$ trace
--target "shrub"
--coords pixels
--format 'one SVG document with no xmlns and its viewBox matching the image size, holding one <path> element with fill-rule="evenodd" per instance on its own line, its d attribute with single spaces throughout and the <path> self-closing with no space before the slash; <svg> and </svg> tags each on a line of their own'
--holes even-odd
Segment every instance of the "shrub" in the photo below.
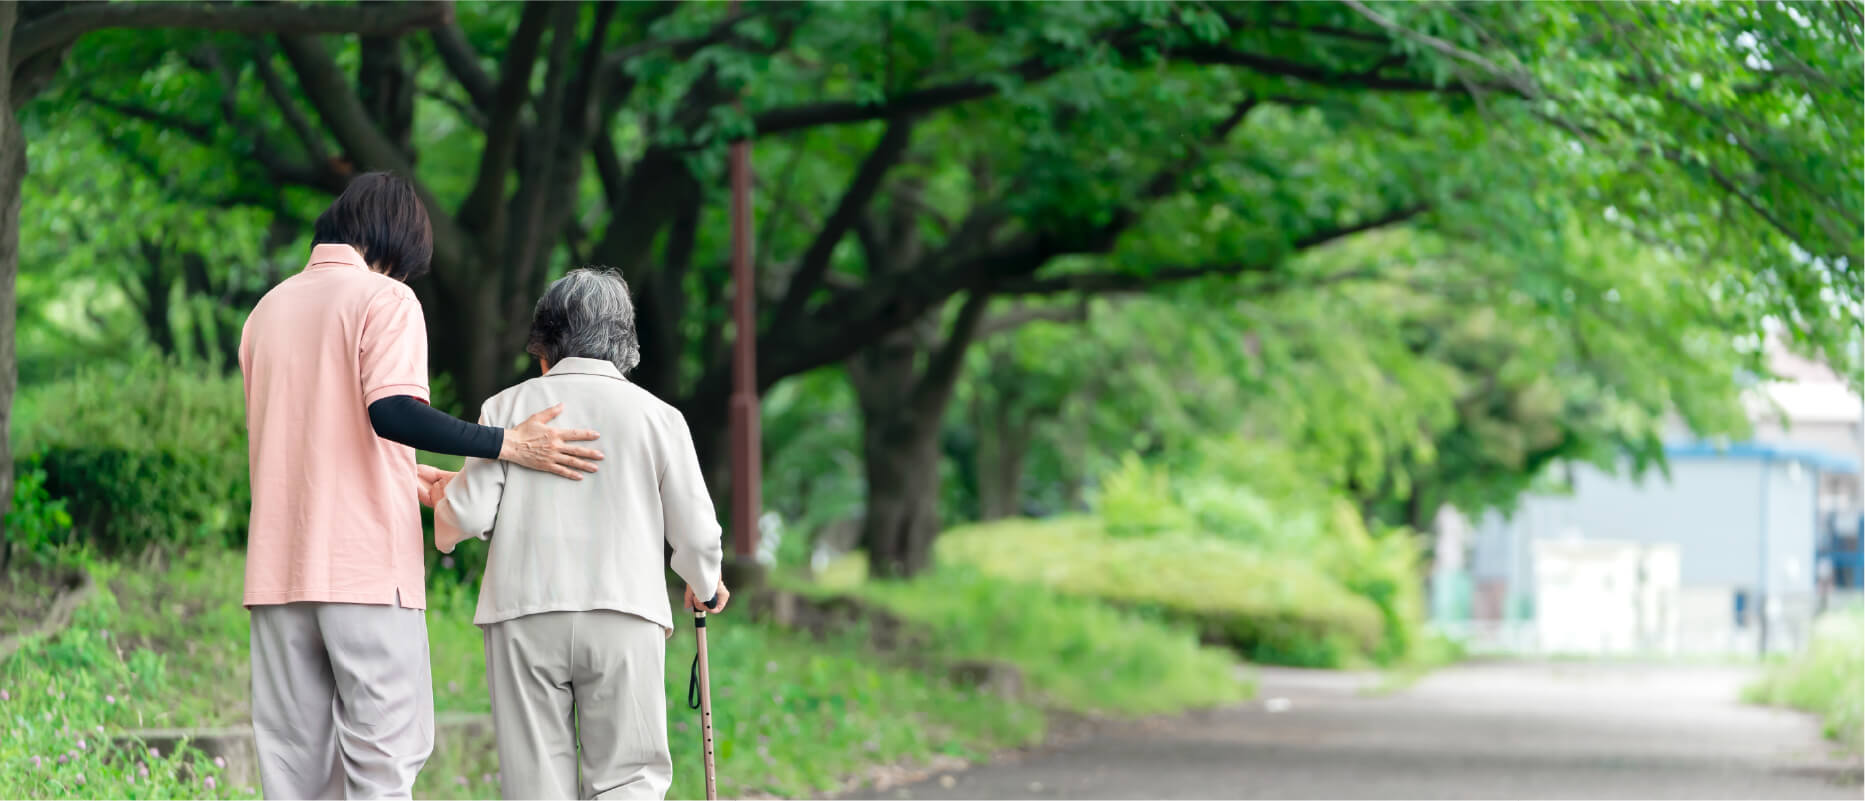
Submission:
<svg viewBox="0 0 1865 801">
<path fill-rule="evenodd" d="M 1424 612 L 1419 539 L 1404 528 L 1371 533 L 1353 505 L 1328 488 L 1299 456 L 1268 442 L 1221 440 L 1201 459 L 1199 472 L 1189 477 L 1177 476 L 1128 456 L 1119 470 L 1105 478 L 1095 508 L 1108 533 L 1130 537 L 1172 532 L 1176 543 L 1167 550 L 1199 553 L 1195 540 L 1219 541 L 1229 546 L 1208 546 L 1232 553 L 1219 561 L 1235 564 L 1238 552 L 1251 552 L 1280 566 L 1271 571 L 1283 580 L 1344 590 L 1371 603 L 1378 619 L 1378 634 L 1368 640 L 1354 629 L 1331 624 L 1317 628 L 1300 616 L 1294 618 L 1257 603 L 1249 613 L 1267 617 L 1235 616 L 1221 627 L 1255 659 L 1291 664 L 1330 665 L 1357 653 L 1385 665 L 1413 659 L 1422 634 Z M 1330 620 L 1362 620 L 1356 614 Z M 1162 561 L 1157 567 L 1169 571 L 1171 563 Z M 1208 625 L 1212 613 L 1200 612 Z"/>
<path fill-rule="evenodd" d="M 1092 503 L 1110 535 L 1128 537 L 1141 537 L 1162 533 L 1191 531 L 1196 523 L 1173 498 L 1167 473 L 1163 470 L 1146 464 L 1137 455 L 1129 454 L 1123 458 L 1119 468 L 1101 478 Z"/>
<path fill-rule="evenodd" d="M 28 464 L 15 473 L 13 499 L 0 524 L 0 531 L 9 550 L 0 561 L 0 565 L 5 565 L 12 554 L 11 549 L 16 548 L 38 555 L 47 554 L 65 541 L 73 523 L 64 499 L 53 499 L 45 487 L 46 473 L 35 464 Z"/>
<path fill-rule="evenodd" d="M 1382 617 L 1376 604 L 1349 591 L 1308 560 L 1277 555 L 1210 536 L 1162 534 L 1142 539 L 1109 536 L 1093 518 L 1069 518 L 1049 521 L 1006 521 L 950 531 L 936 545 L 940 563 L 970 566 L 995 579 L 1033 583 L 1067 595 L 1102 599 L 1126 606 L 1151 609 L 1197 624 L 1207 637 L 1223 641 L 1255 661 L 1331 668 L 1379 654 L 1384 640 Z"/>
<path fill-rule="evenodd" d="M 243 399 L 239 378 L 145 360 L 127 368 L 82 370 L 73 378 L 29 389 L 38 412 L 20 431 L 14 457 L 23 474 L 43 470 L 43 491 L 66 502 L 76 536 L 103 551 L 123 551 L 161 544 L 237 543 L 243 536 L 250 505 Z"/>
<path fill-rule="evenodd" d="M 1819 621 L 1810 648 L 1791 661 L 1772 666 L 1761 682 L 1748 689 L 1747 696 L 1751 701 L 1802 709 L 1822 716 L 1826 736 L 1844 743 L 1857 753 L 1865 742 L 1865 609 L 1855 607 L 1847 611 L 1828 614 Z"/>
</svg>

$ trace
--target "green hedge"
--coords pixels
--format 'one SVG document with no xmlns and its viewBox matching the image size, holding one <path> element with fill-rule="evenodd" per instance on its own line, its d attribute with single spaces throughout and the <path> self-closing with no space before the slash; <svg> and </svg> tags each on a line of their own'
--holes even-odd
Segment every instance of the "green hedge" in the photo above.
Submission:
<svg viewBox="0 0 1865 801">
<path fill-rule="evenodd" d="M 957 529 L 944 534 L 935 547 L 940 564 L 968 566 L 996 579 L 1041 585 L 1066 595 L 1097 598 L 1127 606 L 1152 609 L 1198 624 L 1207 638 L 1224 641 L 1255 662 L 1336 667 L 1380 655 L 1387 637 L 1380 607 L 1320 571 L 1312 562 L 1271 554 L 1213 537 L 1162 533 L 1140 538 L 1110 535 L 1096 518 L 1073 518 L 1047 521 L 1015 520 Z"/>
<path fill-rule="evenodd" d="M 1254 600 L 1221 625 L 1255 658 L 1289 664 L 1334 665 L 1355 654 L 1385 665 L 1417 660 L 1425 641 L 1420 538 L 1405 528 L 1372 533 L 1352 505 L 1326 486 L 1311 467 L 1270 442 L 1227 443 L 1195 470 L 1174 472 L 1131 456 L 1100 480 L 1095 500 L 1094 530 L 1122 544 L 1158 541 L 1162 570 L 1171 566 L 1172 552 L 1209 554 L 1210 562 L 1178 568 L 1199 571 L 1211 564 L 1225 565 L 1209 578 L 1235 575 L 1238 581 L 1265 584 L 1265 589 L 1247 591 Z M 1361 613 L 1346 613 L 1334 594 L 1342 589 L 1373 607 L 1379 634 L 1366 638 Z M 1321 608 L 1300 614 L 1283 613 L 1281 603 L 1304 604 L 1309 595 Z M 1213 611 L 1192 609 L 1208 620 Z M 1330 621 L 1317 629 L 1315 618 Z"/>
<path fill-rule="evenodd" d="M 251 504 L 242 389 L 238 377 L 154 362 L 81 370 L 74 378 L 26 389 L 21 406 L 28 410 L 15 433 L 14 460 L 21 474 L 43 471 L 43 492 L 66 503 L 73 525 L 70 537 L 105 552 L 123 552 L 155 545 L 235 544 L 242 541 Z"/>
</svg>

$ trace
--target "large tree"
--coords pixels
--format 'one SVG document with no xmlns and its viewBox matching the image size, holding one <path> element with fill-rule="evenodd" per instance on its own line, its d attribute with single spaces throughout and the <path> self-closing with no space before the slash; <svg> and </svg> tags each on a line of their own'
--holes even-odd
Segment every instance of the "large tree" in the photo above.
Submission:
<svg viewBox="0 0 1865 801">
<path fill-rule="evenodd" d="M 433 24 L 449 16 L 452 6 L 442 3 L 341 7 L 296 5 L 240 6 L 218 3 L 97 3 L 39 2 L 24 4 L 8 0 L 0 3 L 0 64 L 7 71 L 0 83 L 0 454 L 11 454 L 9 435 L 12 401 L 18 383 L 15 340 L 20 208 L 23 185 L 28 172 L 26 140 L 18 113 L 57 77 L 74 45 L 88 35 L 108 29 L 165 29 L 188 28 L 256 34 L 290 31 L 302 34 L 335 33 L 391 34 Z M 0 459 L 0 498 L 12 498 L 12 459 Z"/>
<path fill-rule="evenodd" d="M 1009 4 L 605 5 L 472 6 L 427 36 L 382 36 L 336 49 L 311 36 L 126 38 L 80 77 L 99 108 L 241 156 L 250 183 L 332 192 L 356 169 L 398 169 L 419 179 L 441 238 L 434 277 L 422 284 L 437 360 L 470 405 L 518 373 L 522 319 L 543 281 L 566 262 L 596 260 L 624 269 L 642 301 L 643 383 L 687 412 L 709 463 L 719 459 L 729 382 L 723 146 L 755 136 L 760 219 L 759 385 L 900 343 L 892 334 L 932 321 L 952 344 L 992 297 L 1140 291 L 1199 278 L 1275 274 L 1307 247 L 1397 223 L 1483 244 L 1516 267 L 1525 291 L 1553 302 L 1567 289 L 1555 277 L 1572 218 L 1601 219 L 1703 265 L 1691 288 L 1744 297 L 1755 315 L 1782 319 L 1810 349 L 1831 354 L 1859 313 L 1844 301 L 1859 278 L 1859 26 L 1855 5 L 1345 4 Z M 901 216 L 895 199 L 918 197 L 902 236 L 913 257 L 876 256 L 862 232 Z M 879 382 L 882 394 L 938 395 L 925 381 Z"/>
</svg>

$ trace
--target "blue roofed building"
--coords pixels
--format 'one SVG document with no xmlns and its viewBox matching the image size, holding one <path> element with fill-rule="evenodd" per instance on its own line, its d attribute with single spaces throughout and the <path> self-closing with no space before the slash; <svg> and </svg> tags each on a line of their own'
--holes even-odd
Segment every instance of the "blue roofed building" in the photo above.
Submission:
<svg viewBox="0 0 1865 801">
<path fill-rule="evenodd" d="M 1858 600 L 1861 582 L 1860 546 L 1862 530 L 1860 464 L 1865 406 L 1845 382 L 1819 365 L 1777 353 L 1775 370 L 1782 380 L 1759 387 L 1750 402 L 1753 437 L 1739 443 L 1699 442 L 1679 427 L 1667 443 L 1668 476 L 1656 469 L 1639 479 L 1580 465 L 1565 467 L 1570 493 L 1531 496 L 1509 517 L 1494 513 L 1470 522 L 1451 512 L 1439 518 L 1439 561 L 1433 574 L 1434 618 L 1447 632 L 1467 636 L 1473 646 L 1523 651 L 1561 650 L 1744 653 L 1797 650 L 1805 645 L 1817 614 Z"/>
</svg>

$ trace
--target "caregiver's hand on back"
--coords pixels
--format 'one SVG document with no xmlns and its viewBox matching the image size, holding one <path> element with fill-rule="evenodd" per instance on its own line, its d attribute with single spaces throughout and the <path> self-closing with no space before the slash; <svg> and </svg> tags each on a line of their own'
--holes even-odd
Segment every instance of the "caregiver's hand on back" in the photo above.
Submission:
<svg viewBox="0 0 1865 801">
<path fill-rule="evenodd" d="M 595 462 L 603 458 L 602 452 L 570 443 L 598 440 L 598 432 L 585 429 L 559 429 L 546 424 L 563 412 L 563 405 L 559 404 L 531 416 L 518 425 L 506 430 L 499 456 L 500 460 L 532 469 L 551 473 L 574 480 L 582 480 L 582 473 L 597 471 Z"/>
</svg>

